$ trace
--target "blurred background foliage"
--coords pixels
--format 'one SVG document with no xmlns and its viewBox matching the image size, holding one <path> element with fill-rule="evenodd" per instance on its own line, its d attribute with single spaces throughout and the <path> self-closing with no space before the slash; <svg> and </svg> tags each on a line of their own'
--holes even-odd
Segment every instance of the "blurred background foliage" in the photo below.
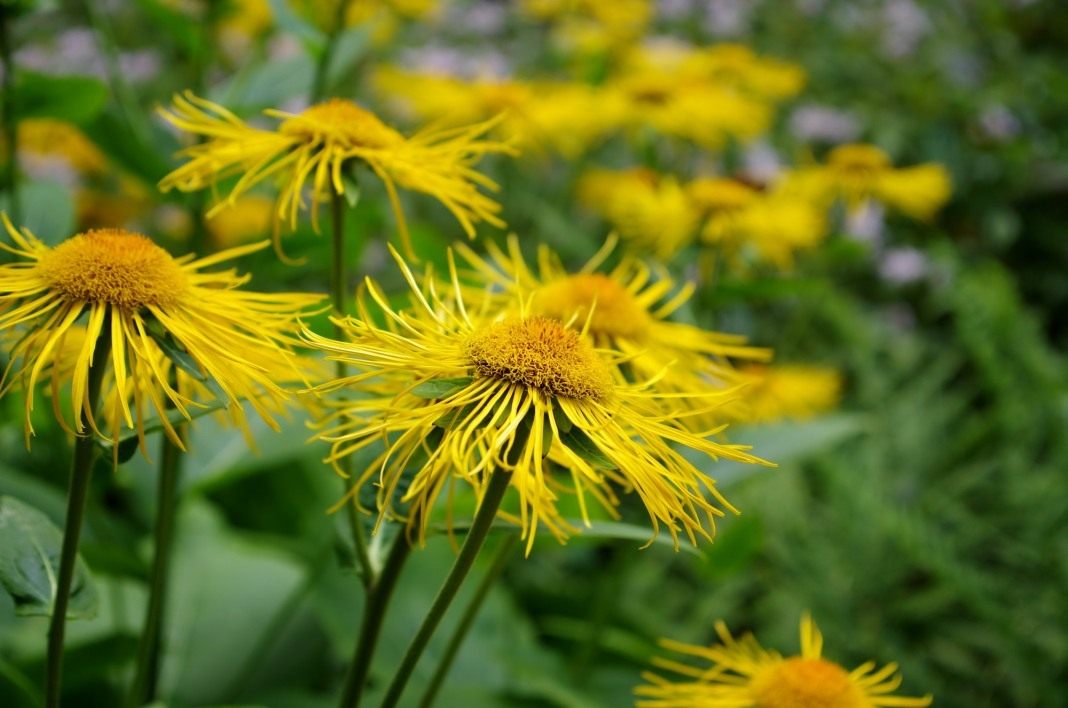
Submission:
<svg viewBox="0 0 1068 708">
<path fill-rule="evenodd" d="M 1068 681 L 1068 445 L 1064 347 L 1068 336 L 1068 12 L 1060 1 L 662 0 L 649 33 L 700 43 L 731 41 L 800 66 L 809 74 L 805 90 L 781 106 L 772 130 L 755 144 L 728 146 L 723 164 L 739 170 L 810 161 L 834 144 L 862 139 L 880 145 L 901 165 L 937 160 L 952 173 L 954 196 L 937 221 L 922 224 L 879 214 L 874 228 L 837 233 L 787 271 L 723 272 L 683 315 L 774 348 L 778 362 L 813 362 L 837 368 L 845 379 L 841 407 L 819 418 L 737 427 L 731 435 L 781 465 L 776 471 L 719 464 L 710 469 L 745 515 L 723 521 L 716 544 L 695 554 L 585 533 L 562 548 L 544 538 L 529 559 L 513 561 L 478 619 L 439 702 L 447 706 L 626 706 L 659 637 L 708 643 L 714 619 L 756 632 L 766 646 L 793 652 L 799 613 L 809 608 L 827 636 L 828 655 L 844 664 L 899 660 L 910 695 L 932 692 L 941 706 L 1059 706 Z M 52 243 L 89 224 L 134 223 L 181 253 L 221 238 L 188 222 L 199 195 L 157 194 L 155 184 L 172 166 L 179 141 L 152 112 L 176 91 L 193 88 L 245 115 L 267 107 L 301 106 L 327 40 L 322 3 L 232 3 L 138 0 L 131 2 L 41 2 L 8 24 L 18 71 L 13 80 L 19 119 L 56 119 L 79 126 L 89 147 L 52 134 L 41 143 L 82 161 L 58 170 L 43 157 L 28 171 L 17 207 L 22 223 Z M 258 452 L 249 453 L 239 435 L 208 424 L 196 427 L 185 472 L 162 693 L 171 705 L 257 704 L 298 708 L 333 705 L 356 632 L 362 598 L 327 509 L 337 498 L 337 485 L 297 414 L 281 434 L 257 430 Z M 380 106 L 367 77 L 378 64 L 445 64 L 489 72 L 598 79 L 605 56 L 573 57 L 514 3 L 454 1 L 426 16 L 383 1 L 384 15 L 341 29 L 326 79 L 331 92 Z M 96 474 L 83 551 L 100 598 L 96 617 L 71 624 L 66 680 L 71 705 L 117 705 L 130 670 L 145 595 L 155 470 L 139 457 L 114 472 L 103 462 Z M 576 266 L 600 246 L 606 227 L 576 206 L 571 190 L 582 163 L 534 160 L 486 163 L 503 185 L 504 216 L 526 246 L 548 242 Z M 0 493 L 25 501 L 60 525 L 70 447 L 43 411 L 31 454 L 22 445 L 20 400 L 0 398 Z M 388 677 L 453 557 L 449 542 L 437 537 L 407 567 L 372 676 Z M 9 595 L 0 592 L 0 705 L 33 705 L 38 699 L 46 619 L 16 617 Z M 284 247 L 310 264 L 293 268 L 262 252 L 244 264 L 259 288 L 320 290 L 329 240 L 298 232 Z M 367 184 L 348 235 L 369 273 L 387 263 L 382 238 L 394 229 L 383 195 Z M 432 261 L 460 234 L 440 207 L 413 199 L 408 205 L 418 252 Z M 624 167 L 625 151 L 609 143 L 587 163 Z M 425 683 L 448 634 L 446 625 L 415 678 Z"/>
</svg>

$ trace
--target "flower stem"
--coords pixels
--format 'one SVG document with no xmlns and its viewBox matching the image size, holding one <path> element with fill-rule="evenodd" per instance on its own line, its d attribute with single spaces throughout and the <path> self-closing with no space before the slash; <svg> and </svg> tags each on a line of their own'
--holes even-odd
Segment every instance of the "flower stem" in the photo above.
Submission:
<svg viewBox="0 0 1068 708">
<path fill-rule="evenodd" d="M 181 469 L 182 451 L 167 436 L 163 436 L 157 494 L 157 515 L 154 534 L 155 538 L 154 556 L 150 580 L 150 592 L 140 641 L 133 689 L 129 698 L 129 706 L 140 706 L 152 702 L 155 696 L 158 682 L 163 624 L 167 595 L 167 585 L 174 534 L 178 481 Z"/>
<path fill-rule="evenodd" d="M 487 595 L 507 564 L 518 539 L 518 535 L 510 534 L 499 546 L 490 569 L 486 573 L 471 600 L 465 609 L 460 621 L 453 633 L 436 670 L 419 704 L 419 708 L 431 708 L 474 621 Z"/>
<path fill-rule="evenodd" d="M 84 434 L 75 438 L 67 507 L 57 583 L 48 634 L 45 708 L 57 708 L 60 702 L 63 649 L 66 618 L 78 552 L 79 540 L 84 517 L 91 474 L 97 451 L 97 446 L 91 430 L 86 429 Z M 89 410 L 96 410 L 111 347 L 110 325 L 107 320 L 96 343 L 88 373 L 87 399 Z"/>
<path fill-rule="evenodd" d="M 18 198 L 17 127 L 18 123 L 14 104 L 14 90 L 15 70 L 12 54 L 10 31 L 11 19 L 4 10 L 0 9 L 0 59 L 3 69 L 3 82 L 0 91 L 0 108 L 3 114 L 3 131 L 6 162 L 3 178 L 5 190 L 9 199 L 9 211 L 14 223 L 19 224 L 21 209 Z"/>
<path fill-rule="evenodd" d="M 337 0 L 335 15 L 327 36 L 327 40 L 319 56 L 314 76 L 310 102 L 315 103 L 325 99 L 329 71 L 336 48 L 337 41 L 342 31 L 350 0 Z"/>
<path fill-rule="evenodd" d="M 499 468 L 490 478 L 487 488 L 466 538 L 454 563 L 416 635 L 409 646 L 383 700 L 382 708 L 395 708 L 417 663 L 472 566 L 487 536 L 511 479 L 511 473 Z"/>
<path fill-rule="evenodd" d="M 411 549 L 405 530 L 401 529 L 395 539 L 381 574 L 369 590 L 366 597 L 359 636 L 340 704 L 341 708 L 353 708 L 359 705 L 387 608 L 401 571 Z"/>
<path fill-rule="evenodd" d="M 335 314 L 338 319 L 346 314 L 347 292 L 348 287 L 345 248 L 345 200 L 343 194 L 333 193 L 331 202 L 332 224 L 332 256 L 331 289 Z M 355 498 L 346 507 L 362 582 L 367 589 L 371 588 L 375 581 L 375 570 L 369 555 L 356 500 Z M 353 489 L 352 460 L 350 456 L 346 456 L 339 461 L 341 469 L 345 474 L 344 480 L 346 495 L 352 495 Z M 335 366 L 336 377 L 340 379 L 348 375 L 348 368 L 344 361 L 336 361 Z M 341 325 L 334 323 L 334 337 L 340 340 L 344 335 Z"/>
</svg>

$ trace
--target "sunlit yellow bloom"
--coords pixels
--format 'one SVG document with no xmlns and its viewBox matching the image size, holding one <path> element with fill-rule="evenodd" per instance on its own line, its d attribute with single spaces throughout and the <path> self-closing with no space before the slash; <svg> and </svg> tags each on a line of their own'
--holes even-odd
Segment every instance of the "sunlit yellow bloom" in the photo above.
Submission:
<svg viewBox="0 0 1068 708">
<path fill-rule="evenodd" d="M 205 268 L 266 247 L 265 242 L 195 260 L 190 256 L 175 259 L 145 236 L 117 229 L 91 231 L 74 236 L 52 249 L 26 231 L 18 232 L 4 216 L 4 225 L 14 245 L 0 244 L 18 260 L 0 267 L 0 331 L 18 333 L 0 391 L 17 384 L 26 392 L 26 442 L 33 433 L 30 417 L 38 382 L 46 380 L 58 422 L 82 435 L 86 422 L 93 432 L 115 443 L 125 429 L 135 429 L 142 439 L 152 413 L 175 443 L 182 444 L 168 418 L 170 408 L 189 419 L 203 403 L 179 391 L 161 363 L 168 348 L 182 360 L 187 374 L 218 390 L 218 400 L 236 410 L 246 402 L 271 424 L 289 394 L 278 384 L 280 371 L 297 372 L 298 365 L 290 349 L 299 317 L 322 298 L 305 294 L 263 294 L 239 289 L 250 278 L 231 271 L 204 272 Z M 107 367 L 103 386 L 114 409 L 102 412 L 108 426 L 97 425 L 101 414 L 91 411 L 88 388 L 89 368 L 102 353 L 107 358 L 94 364 Z M 60 408 L 60 387 L 69 385 L 73 427 L 68 424 Z M 62 354 L 79 335 L 83 341 L 72 362 Z M 75 324 L 84 317 L 84 330 Z"/>
<path fill-rule="evenodd" d="M 654 7 L 650 0 L 614 0 L 608 3 L 601 0 L 524 0 L 520 6 L 526 15 L 536 20 L 558 23 L 557 29 L 563 34 L 561 38 L 574 50 L 609 49 L 627 46 L 642 36 L 652 18 Z M 579 35 L 600 37 L 597 42 L 581 41 L 575 42 Z"/>
<path fill-rule="evenodd" d="M 358 503 L 358 490 L 371 481 L 376 484 L 379 518 L 405 517 L 412 534 L 423 539 L 432 508 L 442 495 L 450 524 L 455 484 L 471 484 L 480 499 L 492 474 L 510 474 L 510 485 L 518 498 L 518 520 L 530 551 L 539 523 L 561 540 L 574 530 L 556 507 L 559 494 L 573 492 L 587 521 L 587 496 L 611 512 L 617 504 L 617 490 L 636 493 L 647 509 L 655 534 L 663 525 L 675 540 L 710 538 L 716 517 L 733 508 L 716 490 L 712 479 L 691 465 L 670 443 L 676 443 L 713 457 L 757 463 L 741 446 L 716 443 L 688 430 L 679 422 L 689 414 L 685 397 L 658 394 L 649 380 L 624 385 L 611 375 L 615 353 L 596 350 L 578 331 L 556 320 L 527 313 L 496 313 L 466 305 L 455 268 L 450 261 L 451 282 L 439 285 L 428 277 L 419 282 L 398 257 L 411 291 L 411 307 L 395 310 L 371 280 L 358 300 L 359 318 L 343 321 L 349 341 L 334 341 L 306 331 L 308 342 L 354 368 L 354 374 L 320 387 L 320 391 L 358 391 L 362 395 L 339 403 L 339 410 L 322 422 L 318 438 L 332 443 L 330 463 L 380 443 L 385 447 L 358 476 L 353 493 L 339 504 Z"/>
<path fill-rule="evenodd" d="M 866 144 L 848 144 L 836 147 L 829 153 L 826 165 L 799 169 L 786 177 L 784 188 L 815 199 L 829 201 L 840 198 L 852 210 L 872 198 L 917 220 L 930 220 L 948 200 L 952 192 L 950 176 L 942 165 L 929 163 L 903 168 L 894 168 L 890 158 L 881 148 Z"/>
<path fill-rule="evenodd" d="M 783 419 L 803 420 L 834 409 L 839 403 L 842 386 L 841 375 L 834 369 L 819 366 L 790 364 L 771 366 L 749 365 L 742 367 L 739 373 L 742 380 L 748 384 L 743 396 L 729 409 L 734 419 L 749 423 L 773 422 Z"/>
<path fill-rule="evenodd" d="M 782 269 L 792 268 L 796 252 L 812 249 L 828 235 L 824 212 L 805 199 L 788 193 L 762 192 L 741 182 L 727 178 L 700 178 L 686 185 L 688 196 L 706 221 L 701 233 L 703 242 L 723 247 L 733 254 L 748 248 L 757 260 L 771 263 Z"/>
<path fill-rule="evenodd" d="M 68 166 L 81 176 L 98 175 L 107 170 L 108 162 L 103 153 L 74 125 L 61 120 L 46 118 L 29 118 L 19 122 L 18 131 L 18 150 L 23 159 L 56 161 Z"/>
<path fill-rule="evenodd" d="M 426 193 L 437 199 L 454 215 L 469 236 L 474 236 L 474 223 L 484 221 L 502 227 L 497 203 L 479 191 L 479 187 L 496 191 L 497 185 L 472 167 L 486 153 L 512 153 L 512 148 L 504 143 L 480 139 L 493 125 L 492 121 L 459 128 L 428 128 L 408 138 L 381 122 L 375 115 L 348 100 L 333 99 L 314 105 L 297 115 L 271 109 L 264 113 L 280 122 L 274 131 L 252 127 L 223 107 L 187 93 L 183 97 L 175 96 L 173 110 L 160 113 L 175 126 L 206 140 L 181 152 L 189 160 L 164 178 L 159 185 L 164 191 L 174 188 L 191 191 L 215 186 L 220 180 L 240 175 L 227 196 L 208 212 L 209 218 L 227 208 L 256 184 L 274 178 L 280 186 L 277 215 L 295 227 L 299 210 L 305 206 L 303 188 L 310 182 L 312 222 L 317 227 L 318 206 L 332 193 L 340 195 L 346 192 L 345 176 L 353 165 L 364 164 L 385 184 L 403 240 L 408 241 L 407 230 L 398 195 L 398 188 Z"/>
<path fill-rule="evenodd" d="M 578 198 L 583 205 L 600 215 L 619 233 L 627 246 L 639 252 L 651 254 L 660 260 L 668 260 L 693 240 L 699 223 L 699 215 L 682 187 L 674 177 L 658 175 L 646 169 L 633 169 L 624 171 L 592 170 L 584 175 L 578 184 Z"/>
<path fill-rule="evenodd" d="M 728 358 L 763 361 L 770 359 L 770 350 L 746 345 L 745 337 L 709 331 L 686 323 L 669 321 L 669 317 L 685 304 L 694 290 L 691 284 L 681 288 L 664 269 L 654 272 L 638 259 L 624 258 L 609 271 L 601 268 L 616 244 L 614 238 L 576 273 L 569 272 L 547 245 L 539 247 L 536 272 L 528 267 L 523 258 L 517 238 L 512 237 L 507 253 L 490 244 L 489 259 L 483 259 L 461 243 L 457 249 L 474 270 L 483 297 L 497 297 L 501 308 L 521 306 L 533 314 L 552 318 L 565 323 L 582 323 L 587 337 L 596 348 L 617 351 L 625 356 L 615 366 L 618 381 L 655 381 L 653 389 L 668 394 L 691 394 L 703 391 L 723 390 L 725 399 L 737 378 Z M 705 428 L 714 425 L 718 409 L 711 401 L 694 398 L 689 401 L 703 410 L 692 419 Z"/>
<path fill-rule="evenodd" d="M 893 694 L 903 682 L 895 662 L 880 668 L 871 660 L 850 671 L 823 657 L 823 636 L 809 616 L 805 614 L 800 623 L 801 653 L 785 658 L 776 651 L 764 649 L 750 633 L 735 639 L 722 621 L 714 626 L 721 642 L 710 647 L 691 645 L 671 640 L 662 640 L 662 646 L 671 651 L 709 663 L 707 667 L 672 660 L 654 659 L 656 667 L 681 676 L 674 682 L 649 671 L 643 674 L 646 684 L 636 688 L 638 708 L 921 708 L 931 705 L 932 697 L 906 697 Z"/>
<path fill-rule="evenodd" d="M 258 194 L 246 194 L 237 199 L 230 207 L 221 211 L 213 218 L 207 222 L 207 227 L 216 248 L 227 248 L 263 238 L 271 233 L 274 213 L 274 200 Z"/>
</svg>

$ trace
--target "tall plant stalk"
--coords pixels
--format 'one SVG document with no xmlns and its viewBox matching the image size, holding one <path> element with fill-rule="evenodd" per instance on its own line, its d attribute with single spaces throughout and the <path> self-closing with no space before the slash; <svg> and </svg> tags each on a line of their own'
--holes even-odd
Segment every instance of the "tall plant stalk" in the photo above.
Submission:
<svg viewBox="0 0 1068 708">
<path fill-rule="evenodd" d="M 313 104 L 324 99 L 328 87 L 329 71 L 335 54 L 337 42 L 344 26 L 345 17 L 351 0 L 336 0 L 335 14 L 328 32 L 326 42 L 319 56 L 316 66 L 310 98 Z"/>
<path fill-rule="evenodd" d="M 499 468 L 491 477 L 472 524 L 453 566 L 438 592 L 432 605 L 408 648 L 383 700 L 382 708 L 394 708 L 398 703 L 415 667 L 465 579 L 485 541 L 510 482 L 512 473 Z"/>
<path fill-rule="evenodd" d="M 76 437 L 74 446 L 67 507 L 56 588 L 48 632 L 46 671 L 45 708 L 56 708 L 60 705 L 62 663 L 66 618 L 77 557 L 81 530 L 83 523 L 92 470 L 97 454 L 97 443 L 82 412 L 82 422 L 85 427 L 85 433 Z M 90 410 L 96 410 L 111 348 L 110 322 L 106 319 L 101 334 L 97 339 L 88 373 L 87 401 Z"/>
</svg>

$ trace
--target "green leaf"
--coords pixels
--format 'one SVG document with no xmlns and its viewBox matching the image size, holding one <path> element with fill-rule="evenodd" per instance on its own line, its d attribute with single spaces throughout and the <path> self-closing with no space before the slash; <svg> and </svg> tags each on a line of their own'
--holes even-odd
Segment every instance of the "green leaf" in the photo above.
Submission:
<svg viewBox="0 0 1068 708">
<path fill-rule="evenodd" d="M 56 590 L 63 533 L 43 513 L 13 497 L 3 496 L 0 500 L 0 586 L 14 599 L 17 615 L 51 616 Z M 96 613 L 98 598 L 86 566 L 80 557 L 76 561 L 67 618 L 93 617 Z"/>
<path fill-rule="evenodd" d="M 570 519 L 567 521 L 581 531 L 575 536 L 575 540 L 590 539 L 613 539 L 640 542 L 643 546 L 651 541 L 651 546 L 665 546 L 674 550 L 680 550 L 701 557 L 705 554 L 698 548 L 681 539 L 677 549 L 671 536 L 662 532 L 653 537 L 653 532 L 649 527 L 614 521 L 592 521 L 587 528 L 581 519 Z"/>
<path fill-rule="evenodd" d="M 75 209 L 73 197 L 70 189 L 54 182 L 40 181 L 25 183 L 20 186 L 18 192 L 20 224 L 15 225 L 27 228 L 47 245 L 56 246 L 72 234 L 75 227 Z M 10 196 L 4 193 L 0 198 L 0 210 L 11 213 Z"/>
<path fill-rule="evenodd" d="M 560 439 L 569 449 L 592 466 L 601 469 L 615 469 L 616 465 L 607 457 L 585 433 L 575 426 L 566 431 L 560 429 Z"/>
<path fill-rule="evenodd" d="M 103 110 L 107 100 L 108 92 L 106 86 L 98 79 L 87 76 L 52 76 L 31 72 L 21 71 L 17 75 L 14 90 L 14 103 L 20 119 L 40 117 L 54 118 L 77 123 L 84 123 L 90 121 Z"/>
<path fill-rule="evenodd" d="M 114 459 L 115 448 L 118 448 L 117 459 L 118 463 L 122 464 L 130 460 L 137 451 L 139 444 L 139 438 L 137 432 L 132 432 L 118 441 L 117 445 L 111 445 L 101 442 L 100 446 L 106 456 L 106 459 Z M 169 411 L 166 419 L 170 424 L 172 428 L 229 407 L 225 401 L 216 401 L 191 411 L 188 418 L 175 408 Z M 154 416 L 145 422 L 143 431 L 146 435 L 158 432 L 164 429 L 163 419 Z"/>
<path fill-rule="evenodd" d="M 159 323 L 153 320 L 147 328 L 148 333 L 159 346 L 163 352 L 175 365 L 200 382 L 205 382 L 209 379 L 201 370 L 195 359 L 174 339 L 170 332 L 165 330 Z"/>
<path fill-rule="evenodd" d="M 342 175 L 342 180 L 344 188 L 344 197 L 350 209 L 354 209 L 358 205 L 360 198 L 360 187 L 355 176 L 345 171 Z"/>
<path fill-rule="evenodd" d="M 447 378 L 433 379 L 422 383 L 414 387 L 410 392 L 417 397 L 428 399 L 436 399 L 445 398 L 462 390 L 470 385 L 473 380 L 471 377 L 457 377 L 455 378 Z"/>
</svg>

